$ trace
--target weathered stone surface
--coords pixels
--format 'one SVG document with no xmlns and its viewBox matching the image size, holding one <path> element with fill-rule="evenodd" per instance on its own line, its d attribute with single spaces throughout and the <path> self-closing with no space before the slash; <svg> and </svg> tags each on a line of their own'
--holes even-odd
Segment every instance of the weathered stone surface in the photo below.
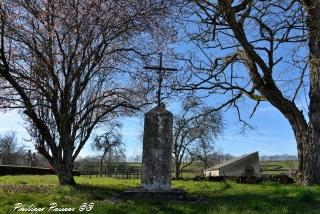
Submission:
<svg viewBox="0 0 320 214">
<path fill-rule="evenodd" d="M 164 106 L 157 106 L 145 114 L 144 132 L 143 141 L 143 151 L 142 164 L 141 181 L 141 185 L 143 190 L 154 191 L 170 191 L 171 187 L 171 155 L 172 139 L 173 117 L 172 113 L 166 110 Z"/>
</svg>

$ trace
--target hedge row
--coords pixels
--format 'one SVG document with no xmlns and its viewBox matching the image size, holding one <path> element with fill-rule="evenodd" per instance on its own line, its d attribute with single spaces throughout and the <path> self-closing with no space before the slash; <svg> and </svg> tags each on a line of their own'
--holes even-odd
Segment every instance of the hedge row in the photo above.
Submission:
<svg viewBox="0 0 320 214">
<path fill-rule="evenodd" d="M 40 168 L 36 167 L 18 166 L 4 165 L 0 165 L 0 175 L 41 175 L 56 174 L 54 170 L 50 168 Z M 75 170 L 73 170 L 73 175 L 76 176 L 80 176 L 80 172 Z"/>
</svg>

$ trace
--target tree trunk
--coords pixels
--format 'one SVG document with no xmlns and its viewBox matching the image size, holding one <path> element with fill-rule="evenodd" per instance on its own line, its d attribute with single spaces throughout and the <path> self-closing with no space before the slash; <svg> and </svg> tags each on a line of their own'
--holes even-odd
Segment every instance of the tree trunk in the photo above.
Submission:
<svg viewBox="0 0 320 214">
<path fill-rule="evenodd" d="M 310 53 L 309 55 L 310 77 L 310 88 L 309 95 L 310 99 L 309 112 L 309 123 L 308 132 L 304 134 L 306 136 L 302 145 L 302 160 L 300 160 L 302 165 L 300 169 L 303 175 L 303 183 L 307 185 L 314 184 L 320 184 L 320 22 L 319 24 L 320 16 L 320 0 L 315 0 L 317 1 L 312 1 L 312 5 L 306 5 L 306 9 L 308 13 L 307 24 L 309 32 L 309 49 Z"/>
<path fill-rule="evenodd" d="M 102 177 L 102 172 L 103 162 L 103 158 L 100 159 L 99 170 L 99 177 Z"/>
<path fill-rule="evenodd" d="M 309 140 L 306 141 L 303 147 L 303 151 L 302 157 L 304 158 L 300 161 L 302 165 L 302 169 L 300 169 L 301 174 L 303 175 L 303 179 L 300 182 L 306 185 L 316 184 L 320 184 L 320 139 L 319 130 L 315 130 L 312 126 L 312 123 L 310 128 L 311 132 L 309 136 Z"/>
<path fill-rule="evenodd" d="M 72 163 L 68 163 L 64 161 L 66 163 L 62 164 L 59 164 L 55 169 L 59 179 L 60 184 L 63 185 L 74 185 L 76 184 L 74 178 L 73 179 L 72 166 L 73 165 Z"/>
<path fill-rule="evenodd" d="M 103 161 L 104 159 L 106 154 L 109 149 L 109 147 L 108 147 L 104 149 L 104 152 L 102 156 L 101 156 L 99 168 L 99 177 L 102 177 Z"/>
<path fill-rule="evenodd" d="M 73 176 L 73 166 L 74 160 L 73 162 L 71 143 L 70 144 L 67 140 L 63 141 L 66 142 L 63 150 L 59 149 L 56 158 L 53 158 L 56 160 L 53 166 L 55 166 L 55 169 L 59 179 L 60 184 L 63 185 L 74 185 L 76 184 L 74 179 Z M 62 140 L 62 139 L 63 138 L 59 139 Z"/>
<path fill-rule="evenodd" d="M 177 181 L 180 177 L 180 167 L 181 163 L 180 165 L 179 161 L 176 160 L 175 163 L 175 178 Z"/>
</svg>

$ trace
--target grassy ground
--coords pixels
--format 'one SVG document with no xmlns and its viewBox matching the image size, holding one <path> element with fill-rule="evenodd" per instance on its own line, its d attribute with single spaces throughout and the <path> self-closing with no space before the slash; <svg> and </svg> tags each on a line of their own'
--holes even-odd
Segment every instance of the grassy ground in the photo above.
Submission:
<svg viewBox="0 0 320 214">
<path fill-rule="evenodd" d="M 141 200 L 133 200 L 123 201 L 118 199 L 117 195 L 126 189 L 139 186 L 139 180 L 128 180 L 120 179 L 77 177 L 75 181 L 79 184 L 74 187 L 58 186 L 56 176 L 0 176 L 0 213 L 12 213 L 16 203 L 24 203 L 27 207 L 33 204 L 37 208 L 44 207 L 46 211 L 50 208 L 49 204 L 54 202 L 58 203 L 58 207 L 62 207 L 67 208 L 69 207 L 77 209 L 74 213 L 84 213 L 79 211 L 80 205 L 84 203 L 94 203 L 94 207 L 90 213 L 116 214 L 117 213 L 164 213 L 228 213 L 315 213 L 319 213 L 320 209 L 320 186 L 309 187 L 305 187 L 294 185 L 281 185 L 273 183 L 266 183 L 258 185 L 249 185 L 220 182 L 173 181 L 174 188 L 182 188 L 188 191 L 193 196 L 205 197 L 209 202 L 205 204 L 192 204 L 188 202 L 178 202 L 154 201 L 149 199 Z"/>
</svg>

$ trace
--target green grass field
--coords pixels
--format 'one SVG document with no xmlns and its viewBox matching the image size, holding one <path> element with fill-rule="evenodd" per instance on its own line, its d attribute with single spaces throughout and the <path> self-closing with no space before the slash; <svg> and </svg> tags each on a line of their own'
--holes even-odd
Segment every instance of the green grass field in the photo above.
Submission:
<svg viewBox="0 0 320 214">
<path fill-rule="evenodd" d="M 49 209 L 51 203 L 57 203 L 57 207 L 71 208 L 75 208 L 75 212 L 69 213 L 99 213 L 103 214 L 130 213 L 147 213 L 145 214 L 168 213 L 199 213 L 203 214 L 208 213 L 277 213 L 320 213 L 320 186 L 306 187 L 294 185 L 282 185 L 274 183 L 266 183 L 258 185 L 252 185 L 238 184 L 227 182 L 217 182 L 173 181 L 173 187 L 186 189 L 190 195 L 195 196 L 203 197 L 207 199 L 208 203 L 202 204 L 193 204 L 189 202 L 165 201 L 157 201 L 149 199 L 141 200 L 134 199 L 126 201 L 119 199 L 118 195 L 126 189 L 139 186 L 139 180 L 135 179 L 128 180 L 122 179 L 98 178 L 76 177 L 77 186 L 73 187 L 62 186 L 58 185 L 56 176 L 0 176 L 0 213 L 27 213 L 25 212 L 14 212 L 15 204 L 22 203 L 27 207 L 33 204 L 35 207 Z M 79 207 L 84 203 L 95 203 L 91 212 L 80 212 Z M 63 213 L 61 212 L 50 212 L 53 213 Z"/>
</svg>

